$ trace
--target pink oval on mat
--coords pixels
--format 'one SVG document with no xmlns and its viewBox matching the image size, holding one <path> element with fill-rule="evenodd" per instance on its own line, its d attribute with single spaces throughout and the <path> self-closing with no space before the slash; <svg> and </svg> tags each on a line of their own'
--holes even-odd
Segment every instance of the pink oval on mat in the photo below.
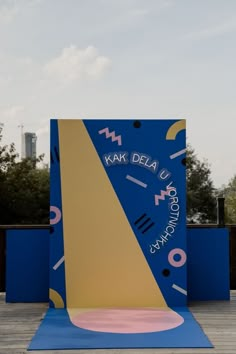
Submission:
<svg viewBox="0 0 236 354">
<path fill-rule="evenodd" d="M 85 312 L 84 311 L 74 316 L 71 320 L 74 325 L 84 329 L 100 332 L 119 333 L 146 333 L 163 331 L 175 328 L 181 325 L 185 320 L 178 314 L 172 310 L 156 309 L 141 309 L 107 309 L 89 310 Z"/>
</svg>

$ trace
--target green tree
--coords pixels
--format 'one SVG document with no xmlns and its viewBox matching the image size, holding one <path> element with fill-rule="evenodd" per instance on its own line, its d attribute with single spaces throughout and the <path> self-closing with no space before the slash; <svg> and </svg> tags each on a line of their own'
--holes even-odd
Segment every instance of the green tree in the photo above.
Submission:
<svg viewBox="0 0 236 354">
<path fill-rule="evenodd" d="M 212 223 L 216 222 L 216 191 L 213 185 L 211 178 L 211 173 L 209 165 L 206 160 L 200 161 L 195 153 L 194 149 L 188 144 L 187 151 L 186 165 L 187 185 L 187 221 L 191 223 Z"/>
<path fill-rule="evenodd" d="M 225 222 L 231 224 L 235 224 L 236 222 L 236 174 L 229 182 L 227 186 L 223 186 L 219 194 L 225 197 Z"/>
<path fill-rule="evenodd" d="M 6 179 L 9 168 L 14 166 L 16 164 L 16 160 L 18 156 L 18 154 L 16 153 L 14 144 L 11 144 L 10 147 L 6 146 L 7 145 L 1 146 L 0 147 L 0 223 L 3 224 L 9 223 L 11 214 L 9 208 L 9 203 L 10 197 L 8 194 L 7 190 Z"/>
<path fill-rule="evenodd" d="M 0 147 L 0 219 L 0 224 L 47 224 L 49 221 L 49 173 L 47 169 L 42 169 L 36 168 L 38 162 L 42 161 L 43 157 L 41 156 L 37 159 L 23 159 L 21 162 L 17 161 L 18 155 L 16 152 L 14 144 L 11 144 L 10 147 L 6 146 Z"/>
</svg>

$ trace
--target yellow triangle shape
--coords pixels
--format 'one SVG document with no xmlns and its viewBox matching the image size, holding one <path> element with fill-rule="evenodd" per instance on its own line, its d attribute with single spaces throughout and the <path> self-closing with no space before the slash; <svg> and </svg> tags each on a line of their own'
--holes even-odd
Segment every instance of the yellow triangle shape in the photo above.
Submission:
<svg viewBox="0 0 236 354">
<path fill-rule="evenodd" d="M 123 210 L 85 127 L 81 120 L 59 120 L 59 129 L 62 199 L 64 235 L 65 266 L 67 307 L 87 308 L 100 307 L 158 307 L 167 306 L 162 294 L 154 278 Z"/>
</svg>

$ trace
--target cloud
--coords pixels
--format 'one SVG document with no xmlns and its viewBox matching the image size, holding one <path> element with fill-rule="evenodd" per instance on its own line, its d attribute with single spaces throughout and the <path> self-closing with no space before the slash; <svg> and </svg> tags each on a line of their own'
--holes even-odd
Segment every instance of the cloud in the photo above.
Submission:
<svg viewBox="0 0 236 354">
<path fill-rule="evenodd" d="M 17 5 L 16 1 L 8 0 L 2 0 L 0 4 L 0 23 L 7 24 L 11 22 L 14 19 L 18 12 L 19 8 Z"/>
<path fill-rule="evenodd" d="M 59 56 L 55 58 L 50 61 L 44 66 L 43 70 L 47 77 L 52 78 L 65 83 L 71 82 L 86 78 L 93 78 L 97 79 L 101 77 L 111 66 L 111 60 L 107 57 L 98 55 L 98 51 L 94 46 L 89 46 L 84 49 L 78 49 L 76 46 L 72 45 L 71 46 L 64 48 Z"/>
<path fill-rule="evenodd" d="M 205 39 L 213 37 L 217 37 L 223 35 L 227 33 L 234 32 L 236 29 L 236 19 L 233 19 L 226 22 L 219 24 L 215 26 L 210 27 L 197 31 L 191 32 L 183 37 L 186 39 L 196 40 L 201 39 Z"/>
<path fill-rule="evenodd" d="M 49 125 L 45 125 L 44 127 L 39 128 L 36 132 L 36 134 L 38 137 L 44 135 L 48 135 L 49 133 Z"/>
<path fill-rule="evenodd" d="M 8 24 L 12 22 L 22 9 L 26 7 L 27 6 L 33 6 L 38 4 L 42 2 L 44 0 L 0 0 L 0 24 Z"/>
<path fill-rule="evenodd" d="M 15 105 L 17 106 L 12 106 L 5 109 L 1 110 L 1 118 L 4 119 L 11 119 L 15 118 L 20 115 L 25 111 L 25 107 L 20 105 Z"/>
<path fill-rule="evenodd" d="M 107 0 L 103 0 L 102 6 L 109 10 L 109 15 L 104 22 L 97 30 L 101 34 L 105 34 L 113 32 L 121 32 L 123 33 L 127 31 L 142 27 L 149 21 L 154 17 L 157 19 L 157 17 L 162 15 L 165 11 L 173 6 L 173 1 L 169 0 L 158 0 L 142 2 L 134 0 L 126 1 L 128 0 L 111 1 Z"/>
<path fill-rule="evenodd" d="M 37 61 L 33 61 L 30 57 L 18 57 L 11 55 L 7 53 L 0 53 L 0 90 L 4 92 L 1 92 L 3 97 L 3 93 L 7 94 L 7 89 L 9 89 L 10 93 L 14 91 L 15 85 L 18 86 L 19 82 L 24 89 L 33 83 L 34 88 L 39 81 L 39 78 L 42 74 L 42 66 Z M 30 95 L 33 94 L 31 90 Z M 24 90 L 20 91 L 24 93 Z"/>
<path fill-rule="evenodd" d="M 148 15 L 150 12 L 150 10 L 145 8 L 145 9 L 140 8 L 142 9 L 137 8 L 139 9 L 134 9 L 131 13 L 130 11 L 130 16 L 133 17 L 142 17 Z"/>
</svg>

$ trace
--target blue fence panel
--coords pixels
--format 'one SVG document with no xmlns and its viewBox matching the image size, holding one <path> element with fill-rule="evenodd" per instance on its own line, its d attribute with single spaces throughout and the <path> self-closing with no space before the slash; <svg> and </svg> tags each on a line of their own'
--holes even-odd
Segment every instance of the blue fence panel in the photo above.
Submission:
<svg viewBox="0 0 236 354">
<path fill-rule="evenodd" d="M 13 229 L 7 231 L 6 235 L 7 239 L 7 244 L 6 248 L 7 252 L 6 261 L 6 302 L 48 302 L 49 298 L 49 229 Z"/>
<path fill-rule="evenodd" d="M 193 301 L 224 300 L 230 300 L 230 289 L 229 244 L 229 231 L 225 228 L 195 228 L 193 229 L 188 229 L 187 233 L 188 265 L 188 300 Z"/>
<path fill-rule="evenodd" d="M 7 231 L 6 283 L 6 302 L 48 302 L 49 298 L 48 294 L 49 284 L 49 239 L 50 235 L 48 229 L 13 229 Z M 188 271 L 188 301 L 194 301 L 225 300 L 230 300 L 230 278 L 229 255 L 229 233 L 228 229 L 222 228 L 189 228 L 187 231 L 187 248 L 188 259 L 187 263 Z"/>
</svg>

